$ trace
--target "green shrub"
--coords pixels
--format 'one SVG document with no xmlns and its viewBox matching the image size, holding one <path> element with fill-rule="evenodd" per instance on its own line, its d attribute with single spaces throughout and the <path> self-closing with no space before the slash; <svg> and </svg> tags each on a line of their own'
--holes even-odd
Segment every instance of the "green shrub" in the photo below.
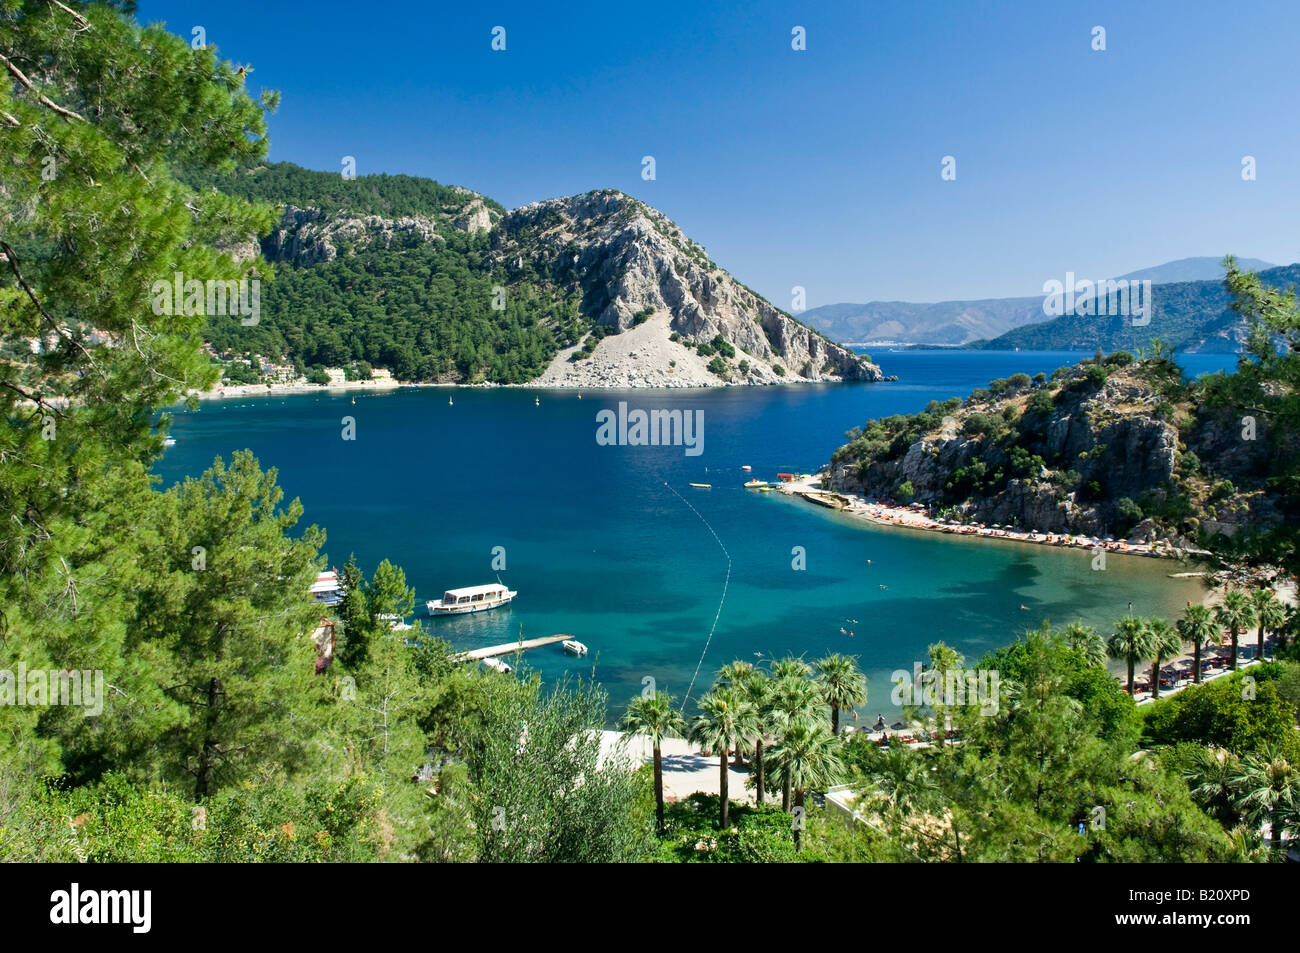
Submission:
<svg viewBox="0 0 1300 953">
<path fill-rule="evenodd" d="M 735 348 L 723 338 L 721 334 L 717 334 L 710 343 L 713 349 L 728 359 L 735 357 Z"/>
<path fill-rule="evenodd" d="M 1055 404 L 1051 392 L 1045 389 L 1034 392 L 1034 394 L 1027 403 L 1026 408 L 1027 413 L 1039 415 L 1048 415 L 1053 411 Z"/>
</svg>

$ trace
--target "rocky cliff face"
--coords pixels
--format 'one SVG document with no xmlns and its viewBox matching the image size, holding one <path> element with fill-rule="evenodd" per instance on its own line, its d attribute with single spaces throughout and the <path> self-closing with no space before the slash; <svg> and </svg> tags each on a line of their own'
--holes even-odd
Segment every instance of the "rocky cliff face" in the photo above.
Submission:
<svg viewBox="0 0 1300 953">
<path fill-rule="evenodd" d="M 495 251 L 503 264 L 531 262 L 548 268 L 553 262 L 573 266 L 574 279 L 595 322 L 618 335 L 650 316 L 664 316 L 664 334 L 678 337 L 683 346 L 705 344 L 720 338 L 739 352 L 728 360 L 727 379 L 750 384 L 831 380 L 882 381 L 880 368 L 805 326 L 735 280 L 663 214 L 622 193 L 609 190 L 527 205 L 508 214 L 493 234 Z M 598 380 L 604 362 L 599 348 L 587 368 L 574 368 L 571 376 L 583 373 Z M 616 337 L 601 342 L 611 354 L 622 352 Z M 548 373 L 549 382 L 562 382 L 564 375 Z M 551 370 L 558 371 L 567 357 L 563 353 Z M 717 374 L 698 382 L 719 384 Z M 645 369 L 651 374 L 664 370 L 656 365 Z"/>
</svg>

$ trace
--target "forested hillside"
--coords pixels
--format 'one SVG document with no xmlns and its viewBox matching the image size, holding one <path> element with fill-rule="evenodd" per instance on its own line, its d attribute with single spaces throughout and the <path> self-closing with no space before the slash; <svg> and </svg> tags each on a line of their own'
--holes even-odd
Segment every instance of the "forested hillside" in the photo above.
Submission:
<svg viewBox="0 0 1300 953">
<path fill-rule="evenodd" d="M 1100 347 L 1106 350 L 1136 350 L 1148 345 L 1153 337 L 1178 350 L 1198 352 L 1234 353 L 1243 350 L 1250 332 L 1250 324 L 1231 308 L 1230 298 L 1222 281 L 1195 281 L 1155 285 L 1152 289 L 1154 312 L 1148 325 L 1134 325 L 1131 317 L 1120 315 L 1107 316 L 1066 314 L 1051 320 L 1019 327 L 975 346 L 999 350 L 1076 350 Z M 1260 271 L 1261 279 L 1271 286 L 1285 289 L 1300 283 L 1300 265 L 1294 264 Z"/>
<path fill-rule="evenodd" d="M 217 352 L 289 359 L 299 368 L 363 364 L 388 368 L 398 380 L 519 383 L 541 376 L 561 350 L 587 345 L 570 355 L 573 364 L 588 361 L 604 337 L 618 334 L 657 313 L 663 316 L 662 344 L 672 343 L 686 373 L 689 351 L 716 358 L 700 383 L 771 383 L 783 379 L 879 379 L 869 363 L 824 339 L 732 279 L 666 217 L 633 198 L 608 190 L 539 203 L 506 214 L 499 204 L 465 189 L 407 176 L 344 176 L 281 163 L 224 174 L 190 172 L 185 178 L 200 190 L 274 205 L 281 219 L 256 244 L 231 242 L 234 255 L 248 260 L 260 253 L 276 273 L 263 292 L 261 319 L 253 326 L 214 317 L 207 335 Z"/>
</svg>

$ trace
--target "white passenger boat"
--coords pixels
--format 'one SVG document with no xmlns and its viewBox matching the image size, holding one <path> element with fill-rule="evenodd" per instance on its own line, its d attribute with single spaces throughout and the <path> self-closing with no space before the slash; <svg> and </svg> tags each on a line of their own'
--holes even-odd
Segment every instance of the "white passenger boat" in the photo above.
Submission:
<svg viewBox="0 0 1300 953">
<path fill-rule="evenodd" d="M 431 600 L 426 603 L 430 615 L 445 615 L 471 613 L 494 608 L 508 603 L 516 597 L 517 593 L 498 583 L 447 590 L 441 600 Z"/>
<path fill-rule="evenodd" d="M 584 656 L 588 654 L 588 650 L 587 646 L 579 641 L 570 639 L 562 642 L 562 646 L 565 652 L 578 656 Z"/>
<path fill-rule="evenodd" d="M 482 660 L 483 665 L 493 670 L 505 674 L 512 672 L 512 667 L 507 663 L 495 657 L 490 657 Z"/>
</svg>

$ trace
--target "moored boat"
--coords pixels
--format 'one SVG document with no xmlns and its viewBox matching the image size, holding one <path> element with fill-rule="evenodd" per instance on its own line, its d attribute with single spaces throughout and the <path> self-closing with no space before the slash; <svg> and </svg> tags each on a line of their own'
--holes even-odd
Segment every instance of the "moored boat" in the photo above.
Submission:
<svg viewBox="0 0 1300 953">
<path fill-rule="evenodd" d="M 586 645 L 577 640 L 570 639 L 562 642 L 562 646 L 565 652 L 571 654 L 578 656 L 584 656 L 588 654 L 588 649 Z"/>
<path fill-rule="evenodd" d="M 492 670 L 505 674 L 512 672 L 512 667 L 507 663 L 495 657 L 491 657 L 481 660 L 484 666 Z"/>
<path fill-rule="evenodd" d="M 445 615 L 470 613 L 495 608 L 508 603 L 519 594 L 498 583 L 478 586 L 447 590 L 441 600 L 429 600 L 426 605 L 430 615 Z"/>
<path fill-rule="evenodd" d="M 688 485 L 695 488 L 711 488 L 711 484 L 705 483 L 695 483 L 693 482 Z"/>
<path fill-rule="evenodd" d="M 768 487 L 768 482 L 755 479 L 742 484 L 747 488 L 759 489 Z"/>
</svg>

